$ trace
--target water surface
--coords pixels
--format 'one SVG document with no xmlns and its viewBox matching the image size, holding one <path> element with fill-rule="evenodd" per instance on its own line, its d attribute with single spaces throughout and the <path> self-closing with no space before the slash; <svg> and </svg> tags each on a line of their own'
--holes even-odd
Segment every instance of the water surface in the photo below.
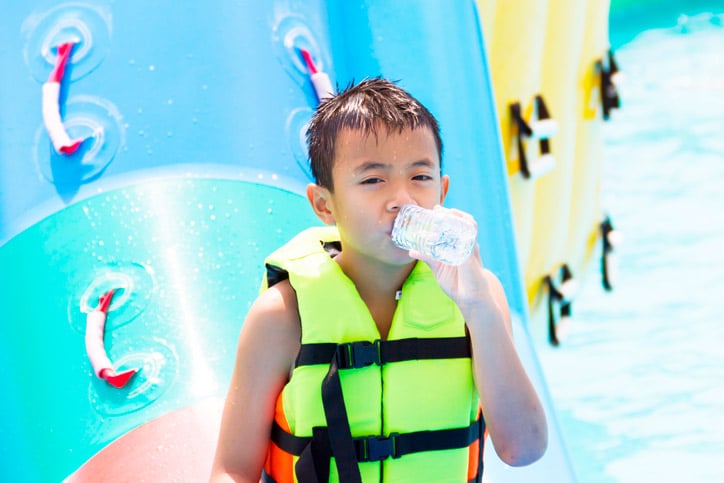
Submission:
<svg viewBox="0 0 724 483">
<path fill-rule="evenodd" d="M 724 482 L 724 193 L 724 16 L 720 7 L 715 12 L 686 17 L 671 13 L 670 28 L 645 31 L 617 49 L 617 58 L 626 78 L 620 89 L 624 106 L 606 126 L 603 204 L 626 239 L 618 249 L 619 280 L 613 293 L 607 294 L 600 288 L 597 263 L 592 266 L 584 288 L 574 306 L 576 323 L 568 340 L 559 350 L 540 346 L 540 355 L 574 463 L 581 482 Z"/>
</svg>

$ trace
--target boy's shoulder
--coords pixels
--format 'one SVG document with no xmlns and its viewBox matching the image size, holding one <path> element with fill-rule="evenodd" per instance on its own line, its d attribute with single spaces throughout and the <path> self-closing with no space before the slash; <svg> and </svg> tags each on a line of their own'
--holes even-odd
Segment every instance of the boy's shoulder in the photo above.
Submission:
<svg viewBox="0 0 724 483">
<path fill-rule="evenodd" d="M 276 347 L 297 348 L 293 352 L 292 357 L 296 356 L 301 336 L 301 326 L 296 293 L 287 279 L 277 283 L 260 294 L 252 305 L 248 313 L 242 330 L 257 332 L 259 336 L 258 340 L 264 340 Z"/>
<path fill-rule="evenodd" d="M 275 284 L 262 292 L 257 298 L 252 306 L 253 312 L 260 312 L 276 318 L 289 319 L 295 319 L 299 322 L 298 305 L 296 292 L 287 278 Z"/>
</svg>

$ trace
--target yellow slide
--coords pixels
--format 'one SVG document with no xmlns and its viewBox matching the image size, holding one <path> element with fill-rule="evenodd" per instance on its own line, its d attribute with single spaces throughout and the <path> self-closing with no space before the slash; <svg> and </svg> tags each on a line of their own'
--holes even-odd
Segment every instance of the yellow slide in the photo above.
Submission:
<svg viewBox="0 0 724 483">
<path fill-rule="evenodd" d="M 557 158 L 557 166 L 553 172 L 541 178 L 536 185 L 532 234 L 532 247 L 525 279 L 533 320 L 542 320 L 539 309 L 544 308 L 543 297 L 548 295 L 542 284 L 545 276 L 549 275 L 556 278 L 562 264 L 566 262 L 572 187 L 572 177 L 575 152 L 576 124 L 578 120 L 576 99 L 579 88 L 577 83 L 578 65 L 582 50 L 582 40 L 584 35 L 586 8 L 590 0 L 549 0 L 543 59 L 542 89 L 548 101 L 549 108 L 559 122 L 560 130 L 553 143 Z M 536 329 L 541 325 L 535 322 Z"/>
<path fill-rule="evenodd" d="M 604 217 L 600 203 L 600 184 L 602 176 L 603 143 L 600 70 L 600 62 L 605 57 L 609 47 L 608 34 L 608 14 L 610 7 L 610 0 L 589 0 L 586 15 L 586 29 L 582 45 L 582 53 L 578 71 L 578 83 L 577 98 L 579 118 L 576 129 L 575 160 L 573 171 L 572 202 L 566 253 L 571 267 L 585 267 L 594 253 L 594 246 L 600 235 L 600 225 Z"/>
<path fill-rule="evenodd" d="M 545 22 L 548 0 L 508 0 L 504 1 L 480 0 L 478 4 L 484 33 L 486 39 L 490 68 L 503 143 L 503 149 L 508 165 L 509 183 L 518 256 L 521 267 L 526 268 L 531 246 L 531 233 L 536 179 L 525 179 L 520 172 L 517 137 L 519 129 L 511 112 L 511 105 L 518 103 L 522 114 L 530 119 L 534 99 L 541 91 L 541 71 L 545 34 Z M 525 157 L 532 161 L 537 157 L 537 143 L 530 141 L 524 147 Z"/>
<path fill-rule="evenodd" d="M 490 53 L 490 47 L 495 24 L 495 9 L 498 2 L 495 0 L 476 0 L 480 25 L 482 30 L 487 52 Z M 490 62 L 490 57 L 488 54 L 488 59 Z"/>
<path fill-rule="evenodd" d="M 600 186 L 603 142 L 602 131 L 600 72 L 597 63 L 606 53 L 608 46 L 608 13 L 611 0 L 477 0 L 486 43 L 508 172 L 518 256 L 528 297 L 533 333 L 548 332 L 552 342 L 556 343 L 556 324 L 572 294 L 568 292 L 573 283 L 563 283 L 570 277 L 579 278 L 591 261 L 603 216 L 600 204 Z M 540 144 L 534 128 L 520 139 L 521 131 L 535 124 L 545 110 L 557 123 L 557 133 Z M 547 156 L 556 161 L 540 177 L 525 177 L 524 161 L 530 164 Z M 555 315 L 549 300 L 552 293 L 556 304 Z M 516 121 L 516 112 L 520 113 L 521 123 Z M 536 101 L 539 95 L 545 106 Z M 516 102 L 518 111 L 510 108 Z"/>
</svg>

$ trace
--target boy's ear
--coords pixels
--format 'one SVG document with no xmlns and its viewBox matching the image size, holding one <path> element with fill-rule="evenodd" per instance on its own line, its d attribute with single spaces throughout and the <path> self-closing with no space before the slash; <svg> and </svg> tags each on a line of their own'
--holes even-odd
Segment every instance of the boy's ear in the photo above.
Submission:
<svg viewBox="0 0 724 483">
<path fill-rule="evenodd" d="M 314 183 L 307 185 L 306 194 L 312 208 L 320 220 L 327 225 L 333 225 L 336 223 L 332 212 L 330 209 L 330 192 L 328 189 Z"/>
<path fill-rule="evenodd" d="M 448 192 L 449 184 L 450 179 L 448 175 L 444 175 L 442 176 L 441 177 L 441 191 L 440 200 L 439 204 L 442 205 L 446 197 Z"/>
</svg>

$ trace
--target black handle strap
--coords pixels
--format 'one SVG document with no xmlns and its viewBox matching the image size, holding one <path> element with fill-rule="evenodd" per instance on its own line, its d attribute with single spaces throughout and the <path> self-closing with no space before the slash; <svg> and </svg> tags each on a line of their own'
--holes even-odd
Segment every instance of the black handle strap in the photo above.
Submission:
<svg viewBox="0 0 724 483">
<path fill-rule="evenodd" d="M 519 102 L 515 102 L 510 105 L 510 115 L 517 128 L 516 140 L 518 152 L 519 168 L 522 175 L 525 179 L 531 178 L 531 174 L 529 164 L 526 153 L 524 138 L 530 137 L 534 134 L 533 130 L 523 117 L 521 106 Z M 551 117 L 542 95 L 536 95 L 534 99 L 537 115 L 539 120 L 550 119 Z M 548 138 L 540 138 L 539 143 L 540 155 L 550 154 L 551 150 L 550 141 Z"/>
</svg>

